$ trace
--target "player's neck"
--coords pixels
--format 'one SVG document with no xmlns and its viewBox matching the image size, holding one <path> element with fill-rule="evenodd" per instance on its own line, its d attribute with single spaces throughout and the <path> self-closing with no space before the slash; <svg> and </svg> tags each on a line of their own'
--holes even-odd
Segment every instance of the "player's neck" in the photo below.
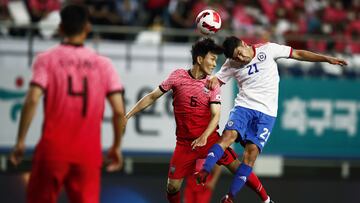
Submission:
<svg viewBox="0 0 360 203">
<path fill-rule="evenodd" d="M 206 74 L 200 70 L 200 68 L 194 66 L 188 71 L 190 76 L 195 79 L 204 79 L 206 76 Z"/>
<path fill-rule="evenodd" d="M 77 45 L 83 45 L 86 38 L 87 37 L 85 37 L 81 35 L 77 35 L 77 36 L 70 37 L 66 37 L 64 38 L 62 43 L 66 44 Z"/>
</svg>

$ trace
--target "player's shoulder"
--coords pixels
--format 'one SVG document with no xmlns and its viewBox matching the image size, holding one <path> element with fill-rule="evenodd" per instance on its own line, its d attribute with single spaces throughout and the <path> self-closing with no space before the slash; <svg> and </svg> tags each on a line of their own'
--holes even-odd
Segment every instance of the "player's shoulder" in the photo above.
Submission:
<svg viewBox="0 0 360 203">
<path fill-rule="evenodd" d="M 35 62 L 45 63 L 51 59 L 53 55 L 54 56 L 58 55 L 56 54 L 58 46 L 53 46 L 55 47 L 52 47 L 44 51 L 40 51 L 40 52 L 36 54 L 34 62 L 37 63 Z"/>
<path fill-rule="evenodd" d="M 86 46 L 82 47 L 82 52 L 84 52 L 84 55 L 89 55 L 87 56 L 94 58 L 92 59 L 100 60 L 108 62 L 112 61 L 110 60 L 111 59 L 98 53 L 93 49 L 90 47 L 84 47 Z"/>
<path fill-rule="evenodd" d="M 187 74 L 187 71 L 189 71 L 182 68 L 177 68 L 173 70 L 170 74 L 176 76 L 174 75 L 178 76 L 182 75 Z"/>
<path fill-rule="evenodd" d="M 173 72 L 176 73 L 185 73 L 189 70 L 187 70 L 183 68 L 175 68 Z"/>
<path fill-rule="evenodd" d="M 98 66 L 108 68 L 113 67 L 113 65 L 112 60 L 108 57 L 97 53 L 93 53 L 92 58 Z"/>
<path fill-rule="evenodd" d="M 98 62 L 103 63 L 107 63 L 111 64 L 112 62 L 110 58 L 106 56 L 105 56 L 95 53 L 94 56 L 94 60 L 95 58 Z"/>
<path fill-rule="evenodd" d="M 278 46 L 279 44 L 272 42 L 264 42 L 266 43 L 261 43 L 253 45 L 253 47 L 257 49 L 257 50 L 270 51 L 271 51 L 273 47 Z"/>
<path fill-rule="evenodd" d="M 257 43 L 253 45 L 253 47 L 258 48 L 262 48 L 268 46 L 270 46 L 268 45 L 272 43 L 270 42 L 264 42 L 262 43 Z"/>
<path fill-rule="evenodd" d="M 60 46 L 58 45 L 54 45 L 56 46 L 51 47 L 44 51 L 38 53 L 36 57 L 38 58 L 42 58 L 46 57 L 45 58 L 52 55 L 56 54 L 59 50 Z"/>
<path fill-rule="evenodd" d="M 283 48 L 284 46 L 285 45 L 281 45 L 277 43 L 272 42 L 268 42 L 266 43 L 261 45 L 256 48 L 256 52 L 259 53 L 266 54 L 264 55 L 269 54 L 271 55 L 277 52 Z"/>
</svg>

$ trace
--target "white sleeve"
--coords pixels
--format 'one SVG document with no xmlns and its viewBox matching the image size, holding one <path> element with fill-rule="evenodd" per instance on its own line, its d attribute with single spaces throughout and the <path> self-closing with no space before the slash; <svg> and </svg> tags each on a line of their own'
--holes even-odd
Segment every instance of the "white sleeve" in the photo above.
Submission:
<svg viewBox="0 0 360 203">
<path fill-rule="evenodd" d="M 270 49 L 274 59 L 283 58 L 290 58 L 292 53 L 292 47 L 284 45 L 280 45 L 275 43 L 270 43 Z"/>
<path fill-rule="evenodd" d="M 215 75 L 221 82 L 225 84 L 226 83 L 230 80 L 233 75 L 233 71 L 234 69 L 230 67 L 230 61 L 231 60 L 227 59 L 224 64 L 223 64 L 221 68 Z"/>
</svg>

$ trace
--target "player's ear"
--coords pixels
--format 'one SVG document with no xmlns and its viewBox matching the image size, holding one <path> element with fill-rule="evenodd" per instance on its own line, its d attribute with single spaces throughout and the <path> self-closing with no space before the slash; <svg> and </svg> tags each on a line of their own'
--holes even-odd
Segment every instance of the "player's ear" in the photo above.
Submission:
<svg viewBox="0 0 360 203">
<path fill-rule="evenodd" d="M 202 64 L 204 59 L 202 56 L 197 56 L 197 58 L 196 59 L 198 64 Z"/>
</svg>

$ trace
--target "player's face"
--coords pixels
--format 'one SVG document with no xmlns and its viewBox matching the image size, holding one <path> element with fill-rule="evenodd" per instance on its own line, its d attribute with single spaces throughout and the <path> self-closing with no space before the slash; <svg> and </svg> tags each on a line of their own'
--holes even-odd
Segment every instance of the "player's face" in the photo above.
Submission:
<svg viewBox="0 0 360 203">
<path fill-rule="evenodd" d="M 202 71 L 207 75 L 211 75 L 211 74 L 216 66 L 217 55 L 213 53 L 209 52 L 209 53 L 206 54 L 208 55 L 205 55 L 202 66 L 200 67 L 202 67 Z"/>
<path fill-rule="evenodd" d="M 242 64 L 246 64 L 250 62 L 252 59 L 251 53 L 248 50 L 245 44 L 242 41 L 242 44 L 238 46 L 238 47 L 234 49 L 233 57 L 233 61 L 234 60 Z"/>
</svg>

